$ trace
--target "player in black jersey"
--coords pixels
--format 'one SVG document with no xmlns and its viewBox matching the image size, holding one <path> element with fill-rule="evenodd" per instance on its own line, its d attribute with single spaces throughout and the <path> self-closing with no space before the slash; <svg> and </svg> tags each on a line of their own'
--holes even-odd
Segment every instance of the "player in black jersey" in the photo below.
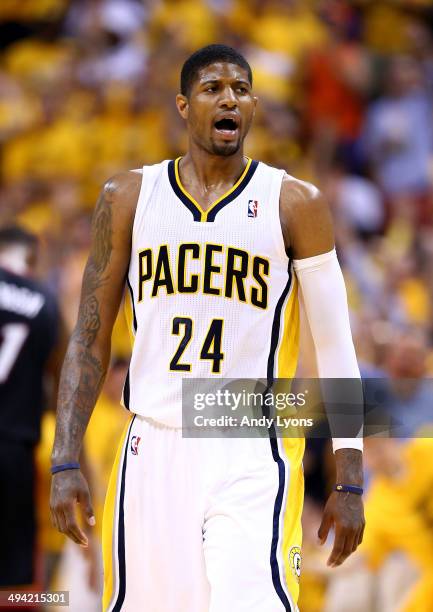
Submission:
<svg viewBox="0 0 433 612">
<path fill-rule="evenodd" d="M 0 588 L 31 584 L 35 581 L 34 567 L 35 536 L 34 467 L 33 454 L 35 446 L 39 439 L 41 418 L 44 407 L 44 383 L 50 376 L 53 388 L 56 384 L 62 352 L 63 338 L 59 331 L 59 312 L 57 302 L 43 284 L 31 278 L 37 256 L 37 238 L 17 226 L 0 229 L 0 488 L 2 499 L 0 506 Z"/>
</svg>

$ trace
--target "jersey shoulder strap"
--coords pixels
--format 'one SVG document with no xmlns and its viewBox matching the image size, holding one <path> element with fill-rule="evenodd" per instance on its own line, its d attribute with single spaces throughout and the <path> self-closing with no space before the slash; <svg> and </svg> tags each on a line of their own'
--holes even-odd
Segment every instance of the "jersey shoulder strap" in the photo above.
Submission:
<svg viewBox="0 0 433 612">
<path fill-rule="evenodd" d="M 164 161 L 157 164 L 144 166 L 141 170 L 142 178 L 134 219 L 132 234 L 132 243 L 134 244 L 135 237 L 140 234 L 143 228 L 144 219 L 147 208 L 153 192 L 157 183 L 168 163 L 168 161 Z"/>
</svg>

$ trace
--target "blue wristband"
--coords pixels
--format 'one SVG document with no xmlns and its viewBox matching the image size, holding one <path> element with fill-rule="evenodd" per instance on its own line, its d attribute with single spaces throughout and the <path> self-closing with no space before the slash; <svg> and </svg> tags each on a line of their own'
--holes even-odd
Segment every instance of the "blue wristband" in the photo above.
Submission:
<svg viewBox="0 0 433 612">
<path fill-rule="evenodd" d="M 364 488 L 353 485 L 336 484 L 334 489 L 338 492 L 346 492 L 353 493 L 358 495 L 362 495 L 363 493 L 363 489 Z"/>
<path fill-rule="evenodd" d="M 51 474 L 55 474 L 62 471 L 73 469 L 80 469 L 80 464 L 77 462 L 72 462 L 70 463 L 61 464 L 54 466 L 51 467 Z"/>
</svg>

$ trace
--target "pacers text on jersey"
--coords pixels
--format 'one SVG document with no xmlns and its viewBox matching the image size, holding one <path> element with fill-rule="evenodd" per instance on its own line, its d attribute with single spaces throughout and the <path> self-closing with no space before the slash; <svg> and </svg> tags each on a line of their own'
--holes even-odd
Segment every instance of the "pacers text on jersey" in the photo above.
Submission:
<svg viewBox="0 0 433 612">
<path fill-rule="evenodd" d="M 168 245 L 162 245 L 157 249 L 146 248 L 138 252 L 138 302 L 142 301 L 145 296 L 156 297 L 160 295 L 173 295 L 177 293 L 193 294 L 200 292 L 204 294 L 232 298 L 265 310 L 268 305 L 268 279 L 270 268 L 269 260 L 261 256 L 253 255 L 242 249 L 215 244 L 183 243 L 178 246 L 174 255 L 170 251 Z M 150 287 L 146 294 L 146 286 Z"/>
</svg>

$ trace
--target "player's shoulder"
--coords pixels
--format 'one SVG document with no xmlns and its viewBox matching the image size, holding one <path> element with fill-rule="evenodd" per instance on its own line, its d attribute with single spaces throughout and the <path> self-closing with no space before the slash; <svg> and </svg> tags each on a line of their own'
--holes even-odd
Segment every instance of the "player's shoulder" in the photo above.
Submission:
<svg viewBox="0 0 433 612">
<path fill-rule="evenodd" d="M 277 173 L 282 176 L 280 198 L 283 203 L 289 203 L 305 204 L 319 200 L 324 197 L 317 186 L 310 182 L 299 179 L 288 173 L 285 169 L 269 165 L 262 161 L 260 161 L 259 166 L 263 172 L 273 173 Z"/>
<path fill-rule="evenodd" d="M 135 211 L 135 210 L 143 184 L 149 177 L 145 169 L 162 169 L 168 162 L 166 160 L 150 166 L 146 166 L 140 168 L 122 171 L 115 174 L 106 180 L 101 191 L 100 199 L 109 204 L 121 209 Z"/>
<path fill-rule="evenodd" d="M 307 181 L 301 180 L 285 173 L 282 180 L 280 196 L 280 212 L 282 215 L 292 219 L 299 218 L 306 220 L 311 217 L 328 212 L 328 205 L 323 194 L 317 186 Z"/>
<path fill-rule="evenodd" d="M 332 228 L 329 208 L 325 198 L 319 188 L 312 183 L 294 177 L 285 172 L 282 179 L 280 197 L 280 220 L 284 237 L 287 245 L 293 243 L 296 236 L 303 235 L 306 237 L 307 233 L 319 235 L 323 228 Z M 310 239 L 314 240 L 314 236 Z"/>
<path fill-rule="evenodd" d="M 100 191 L 94 214 L 94 225 L 97 227 L 105 227 L 128 228 L 132 223 L 136 210 L 140 192 L 142 179 L 142 175 L 138 172 L 128 171 L 122 171 L 113 175 L 105 181 Z"/>
<path fill-rule="evenodd" d="M 281 188 L 281 195 L 282 199 L 299 205 L 306 204 L 322 199 L 323 195 L 317 186 L 310 182 L 299 179 L 285 172 L 284 173 Z"/>
<path fill-rule="evenodd" d="M 142 179 L 142 173 L 139 169 L 132 171 L 123 171 L 113 175 L 105 181 L 102 190 L 102 195 L 108 202 L 121 204 L 125 202 L 125 200 L 132 200 L 138 196 L 141 187 Z"/>
</svg>

